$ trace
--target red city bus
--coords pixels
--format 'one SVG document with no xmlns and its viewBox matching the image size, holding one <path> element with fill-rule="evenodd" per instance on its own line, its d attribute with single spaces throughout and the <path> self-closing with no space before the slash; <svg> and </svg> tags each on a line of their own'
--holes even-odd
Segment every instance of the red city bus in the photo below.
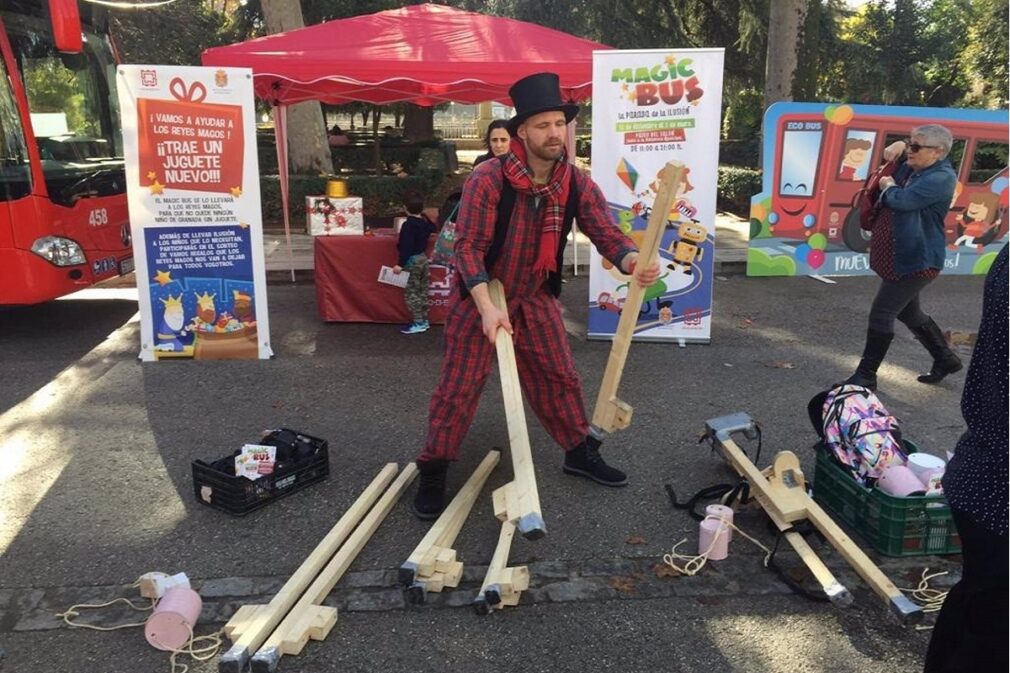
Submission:
<svg viewBox="0 0 1010 673">
<path fill-rule="evenodd" d="M 812 233 L 822 233 L 833 243 L 864 253 L 869 247 L 869 237 L 859 226 L 857 209 L 853 205 L 856 194 L 863 185 L 867 174 L 881 164 L 883 149 L 893 141 L 907 138 L 911 128 L 935 120 L 911 116 L 907 107 L 904 114 L 874 115 L 857 112 L 842 123 L 828 121 L 823 113 L 785 113 L 780 116 L 776 124 L 777 162 L 774 169 L 769 223 L 772 235 L 779 238 L 803 240 Z M 949 157 L 958 176 L 958 189 L 945 223 L 948 243 L 953 243 L 960 235 L 958 218 L 976 193 L 992 193 L 993 182 L 1008 176 L 1006 121 L 1005 115 L 1001 121 L 983 122 L 949 118 L 935 119 L 953 133 L 954 141 Z M 1000 198 L 999 213 L 991 213 L 994 223 L 991 239 L 997 240 L 1007 233 L 1006 192 Z"/>
<path fill-rule="evenodd" d="M 79 7 L 76 0 L 3 0 L 0 10 L 0 240 L 0 305 L 41 303 L 133 270 L 123 155 L 115 82 L 116 64 L 105 11 L 88 2 Z"/>
</svg>

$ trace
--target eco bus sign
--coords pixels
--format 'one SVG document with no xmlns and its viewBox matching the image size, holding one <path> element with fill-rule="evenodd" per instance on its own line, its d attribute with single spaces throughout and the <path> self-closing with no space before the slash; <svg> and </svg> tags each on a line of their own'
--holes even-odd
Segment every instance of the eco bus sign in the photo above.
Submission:
<svg viewBox="0 0 1010 673">
<path fill-rule="evenodd" d="M 1007 160 L 1007 111 L 968 110 L 800 103 L 786 103 L 770 106 L 764 120 L 763 191 L 751 199 L 751 238 L 746 272 L 751 276 L 798 275 L 863 275 L 871 273 L 868 262 L 869 236 L 861 230 L 855 200 L 868 175 L 882 163 L 883 148 L 895 140 L 907 138 L 912 128 L 929 123 L 942 124 L 952 132 L 954 143 L 949 156 L 959 179 L 945 224 L 948 247 L 945 273 L 978 274 L 986 272 L 1007 234 L 1008 177 Z"/>
</svg>

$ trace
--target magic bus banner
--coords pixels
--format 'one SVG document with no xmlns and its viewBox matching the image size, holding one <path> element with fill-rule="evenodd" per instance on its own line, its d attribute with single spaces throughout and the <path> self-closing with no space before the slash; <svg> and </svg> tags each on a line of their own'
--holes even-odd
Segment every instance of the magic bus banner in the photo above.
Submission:
<svg viewBox="0 0 1010 673">
<path fill-rule="evenodd" d="M 892 142 L 908 138 L 913 128 L 934 122 L 951 130 L 954 140 L 949 157 L 959 180 L 945 222 L 947 249 L 944 273 L 985 274 L 1006 239 L 1008 228 L 1008 111 L 852 105 L 829 105 L 821 103 L 777 103 L 768 108 L 764 118 L 763 191 L 752 198 L 750 218 L 751 230 L 746 273 L 751 276 L 786 276 L 809 275 L 837 276 L 870 274 L 869 259 L 870 236 L 860 228 L 856 196 L 870 174 L 882 163 L 883 149 Z"/>
<path fill-rule="evenodd" d="M 272 354 L 270 347 L 252 77 L 249 69 L 125 65 L 118 68 L 129 204 L 141 313 L 141 358 L 146 361 L 173 358 L 212 359 L 269 358 Z"/>
<path fill-rule="evenodd" d="M 601 186 L 617 225 L 640 246 L 643 239 L 664 166 L 673 159 L 686 165 L 659 247 L 660 279 L 646 290 L 633 340 L 709 342 L 711 332 L 715 217 L 724 52 L 720 49 L 598 51 L 593 54 L 592 178 Z M 590 263 L 588 338 L 613 339 L 631 280 L 593 250 Z"/>
</svg>

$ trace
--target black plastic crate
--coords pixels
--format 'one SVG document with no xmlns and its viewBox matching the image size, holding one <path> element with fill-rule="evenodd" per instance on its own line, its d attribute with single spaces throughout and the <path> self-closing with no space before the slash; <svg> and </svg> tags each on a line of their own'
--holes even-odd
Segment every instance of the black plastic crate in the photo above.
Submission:
<svg viewBox="0 0 1010 673">
<path fill-rule="evenodd" d="M 225 462 L 227 458 L 210 463 L 200 460 L 192 461 L 192 471 L 195 497 L 201 503 L 236 516 L 243 516 L 274 501 L 327 478 L 329 474 L 328 444 L 326 440 L 288 429 L 279 429 L 269 433 L 256 443 L 263 444 L 276 444 L 281 437 L 295 437 L 302 446 L 311 448 L 287 461 L 277 460 L 274 472 L 253 480 L 217 469 L 215 465 Z"/>
</svg>

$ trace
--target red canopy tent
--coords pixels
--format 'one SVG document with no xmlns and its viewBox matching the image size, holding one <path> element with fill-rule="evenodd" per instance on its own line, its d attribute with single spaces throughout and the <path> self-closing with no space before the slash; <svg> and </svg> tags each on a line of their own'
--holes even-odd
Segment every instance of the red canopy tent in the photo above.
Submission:
<svg viewBox="0 0 1010 673">
<path fill-rule="evenodd" d="M 205 66 L 247 67 L 253 69 L 256 95 L 274 105 L 282 199 L 289 246 L 286 122 L 285 105 L 311 100 L 339 104 L 358 101 L 379 104 L 410 102 L 427 107 L 449 101 L 475 103 L 491 100 L 509 103 L 508 90 L 515 81 L 529 74 L 547 71 L 558 73 L 563 95 L 574 101 L 587 99 L 591 92 L 593 51 L 610 47 L 538 25 L 456 9 L 438 4 L 422 4 L 324 23 L 204 51 L 201 59 Z"/>
<path fill-rule="evenodd" d="M 256 95 L 278 106 L 309 100 L 338 104 L 356 101 L 380 104 L 407 102 L 428 106 L 450 101 L 476 103 L 491 100 L 507 102 L 510 85 L 525 75 L 546 71 L 558 73 L 564 96 L 576 101 L 588 98 L 591 92 L 592 52 L 610 47 L 531 23 L 469 12 L 437 4 L 422 4 L 324 23 L 203 51 L 203 65 L 253 68 Z"/>
</svg>

